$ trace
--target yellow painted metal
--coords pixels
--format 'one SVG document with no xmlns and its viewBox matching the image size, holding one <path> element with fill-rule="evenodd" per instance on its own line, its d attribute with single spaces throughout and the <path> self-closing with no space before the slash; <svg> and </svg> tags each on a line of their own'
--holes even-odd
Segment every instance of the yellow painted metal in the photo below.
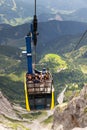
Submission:
<svg viewBox="0 0 87 130">
<path fill-rule="evenodd" d="M 54 94 L 54 87 L 52 87 L 52 91 L 51 104 L 51 111 L 53 109 L 55 105 Z"/>
<path fill-rule="evenodd" d="M 26 108 L 29 112 L 30 111 L 29 100 L 28 99 L 28 95 L 26 83 L 26 79 L 24 75 L 24 84 L 25 96 L 25 100 Z"/>
</svg>

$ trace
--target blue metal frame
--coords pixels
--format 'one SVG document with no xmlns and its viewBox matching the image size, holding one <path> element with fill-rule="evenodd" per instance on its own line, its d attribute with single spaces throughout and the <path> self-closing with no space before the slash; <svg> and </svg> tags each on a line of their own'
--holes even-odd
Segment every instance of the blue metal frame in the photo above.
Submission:
<svg viewBox="0 0 87 130">
<path fill-rule="evenodd" d="M 26 73 L 31 74 L 33 73 L 32 62 L 32 55 L 31 46 L 31 42 L 32 38 L 30 34 L 29 36 L 27 36 L 25 37 L 26 41 L 26 47 L 27 55 L 27 59 L 28 71 L 28 72 Z"/>
</svg>

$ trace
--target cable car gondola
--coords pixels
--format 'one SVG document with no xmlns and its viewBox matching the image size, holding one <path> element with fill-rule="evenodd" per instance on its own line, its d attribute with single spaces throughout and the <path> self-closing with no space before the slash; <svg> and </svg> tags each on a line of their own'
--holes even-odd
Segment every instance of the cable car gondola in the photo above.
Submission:
<svg viewBox="0 0 87 130">
<path fill-rule="evenodd" d="M 30 31 L 25 38 L 26 40 L 26 52 L 27 60 L 28 72 L 26 73 L 24 85 L 25 85 L 25 96 L 26 108 L 28 111 L 33 110 L 49 109 L 53 109 L 54 107 L 54 94 L 53 79 L 51 74 L 46 68 L 42 68 L 42 70 L 37 70 L 35 66 L 33 68 L 32 60 L 32 56 L 31 43 L 33 42 L 35 49 L 35 54 L 34 63 L 35 61 L 34 66 L 36 63 L 36 51 L 37 37 L 38 33 L 37 32 L 37 24 L 36 7 L 36 0 L 35 1 L 35 13 L 33 21 L 30 28 L 32 29 Z"/>
</svg>

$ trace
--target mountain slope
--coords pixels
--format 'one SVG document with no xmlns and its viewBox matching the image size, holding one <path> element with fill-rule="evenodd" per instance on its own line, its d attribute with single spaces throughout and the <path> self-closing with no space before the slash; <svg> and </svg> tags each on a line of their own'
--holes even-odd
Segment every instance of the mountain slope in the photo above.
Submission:
<svg viewBox="0 0 87 130">
<path fill-rule="evenodd" d="M 5 23 L 9 24 L 7 23 L 13 24 L 20 23 L 18 24 L 22 23 L 27 20 L 28 18 L 28 20 L 31 19 L 32 14 L 33 10 L 32 11 L 33 5 L 29 4 L 28 6 L 26 2 L 25 4 L 25 2 L 21 0 L 21 1 L 14 0 L 10 0 L 6 1 L 7 0 L 1 0 L 0 7 L 0 23 Z M 28 8 L 30 8 L 31 12 L 30 12 L 26 11 L 29 9 Z M 6 13 L 7 12 L 9 13 Z M 27 19 L 26 18 L 27 16 Z"/>
<path fill-rule="evenodd" d="M 21 50 L 17 48 L 8 46 L 7 45 L 5 46 L 0 46 L 0 89 L 8 98 L 10 100 L 15 103 L 24 104 L 24 92 L 23 83 L 24 73 L 26 66 L 26 59 L 22 59 L 21 56 Z"/>
<path fill-rule="evenodd" d="M 41 49 L 46 46 L 50 45 L 49 43 L 51 42 L 52 44 L 57 41 L 60 40 L 65 37 L 66 39 L 66 37 L 75 38 L 73 37 L 82 33 L 86 30 L 87 26 L 87 24 L 85 23 L 76 22 L 68 21 L 51 21 L 47 22 L 39 23 L 38 28 L 39 35 L 38 38 L 38 43 L 39 47 L 43 46 L 42 47 Z M 13 42 L 13 45 L 20 46 L 25 45 L 24 42 L 25 44 L 24 38 L 29 31 L 30 27 L 29 29 L 29 24 L 25 24 L 18 26 L 14 27 L 6 25 L 4 27 L 3 23 L 2 25 L 0 25 L 1 30 L 0 31 L 0 43 L 3 44 L 12 45 Z"/>
<path fill-rule="evenodd" d="M 16 0 L 7 0 L 9 1 L 5 0 L 1 0 L 0 3 L 0 23 L 4 23 L 14 25 L 22 24 L 27 22 L 31 21 L 32 18 L 34 13 L 34 2 L 29 2 L 31 1 L 26 2 L 23 0 L 18 0 L 20 1 Z M 40 12 L 44 13 L 48 12 L 49 14 L 50 10 L 49 12 L 50 8 L 49 10 L 46 6 L 40 5 L 36 8 L 39 8 L 37 9 L 37 13 L 39 16 Z"/>
<path fill-rule="evenodd" d="M 85 1 L 80 0 L 76 1 L 71 1 L 73 0 L 69 1 L 67 0 L 66 2 L 58 0 L 59 1 L 53 1 L 55 2 L 49 1 L 44 1 L 44 2 L 40 0 L 41 1 L 37 1 L 37 13 L 39 20 L 44 21 L 44 17 L 45 19 L 45 21 L 52 20 L 52 19 L 61 20 L 71 20 L 82 21 L 86 22 L 87 20 L 87 18 L 85 12 L 82 16 L 83 9 L 81 9 L 79 13 L 78 14 L 78 9 L 82 8 L 87 8 L 86 4 L 87 2 Z M 0 3 L 0 23 L 4 23 L 13 25 L 17 25 L 22 24 L 28 22 L 30 22 L 31 21 L 34 14 L 34 1 L 25 0 L 27 1 L 22 0 L 18 1 L 19 0 L 1 0 Z M 81 20 L 80 18 L 79 16 L 81 16 Z M 74 12 L 74 13 L 71 12 L 75 11 Z M 43 13 L 43 17 L 42 15 Z M 45 17 L 44 15 L 45 13 Z M 81 14 L 80 13 L 81 11 Z M 67 14 L 69 15 L 66 15 Z"/>
<path fill-rule="evenodd" d="M 75 21 L 86 22 L 87 20 L 86 11 L 87 13 L 87 8 L 82 8 L 77 10 L 73 12 L 72 11 L 69 15 L 68 13 L 66 14 L 61 14 L 62 19 L 65 20 L 70 20 Z"/>
<path fill-rule="evenodd" d="M 4 115 L 8 117 L 10 117 L 14 119 L 17 119 L 18 117 L 14 110 L 13 109 L 12 104 L 8 101 L 6 97 L 4 97 L 4 96 L 0 90 L 0 115 Z M 8 110 L 8 108 L 9 108 L 9 109 Z"/>
</svg>

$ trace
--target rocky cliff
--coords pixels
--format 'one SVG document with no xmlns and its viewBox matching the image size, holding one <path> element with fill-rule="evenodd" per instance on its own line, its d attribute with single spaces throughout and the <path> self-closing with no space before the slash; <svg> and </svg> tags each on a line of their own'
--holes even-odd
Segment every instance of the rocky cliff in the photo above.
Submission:
<svg viewBox="0 0 87 130">
<path fill-rule="evenodd" d="M 81 91 L 78 97 L 74 97 L 70 102 L 69 100 L 69 103 L 63 107 L 59 106 L 55 109 L 54 114 L 53 129 L 54 130 L 73 130 L 71 129 L 79 130 L 84 128 L 84 130 L 87 129 L 87 85 L 85 85 Z M 78 128 L 75 128 L 76 127 Z"/>
<path fill-rule="evenodd" d="M 15 112 L 12 105 L 6 97 L 5 98 L 1 91 L 0 90 L 0 115 L 2 115 L 13 118 L 14 119 L 18 117 Z"/>
</svg>

